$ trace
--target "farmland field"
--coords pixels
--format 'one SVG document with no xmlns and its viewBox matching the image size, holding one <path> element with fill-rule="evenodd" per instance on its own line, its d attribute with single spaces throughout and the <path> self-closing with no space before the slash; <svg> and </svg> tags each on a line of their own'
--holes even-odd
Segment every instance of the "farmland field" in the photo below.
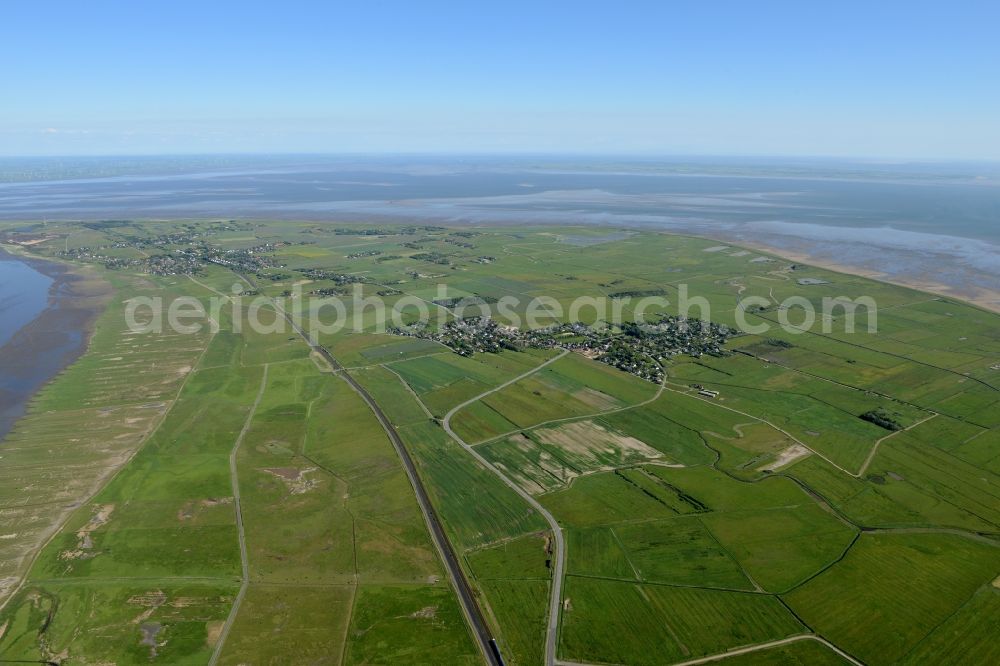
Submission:
<svg viewBox="0 0 1000 666">
<path fill-rule="evenodd" d="M 783 638 L 800 632 L 803 628 L 779 602 L 768 596 L 744 593 L 637 584 L 572 576 L 567 584 L 562 630 L 564 650 L 568 659 L 579 660 L 585 654 L 600 662 L 654 664 L 724 651 L 733 647 Z"/>
<path fill-rule="evenodd" d="M 789 605 L 807 622 L 843 648 L 867 661 L 884 663 L 900 661 L 941 623 L 963 607 L 981 587 L 996 578 L 997 547 L 948 535 L 876 535 L 862 537 L 854 549 L 840 562 L 821 575 L 786 596 Z M 992 642 L 988 632 L 970 638 L 969 650 L 991 649 L 985 643 Z"/>
<path fill-rule="evenodd" d="M 0 660 L 68 663 L 483 663 L 483 634 L 494 638 L 506 664 L 529 666 L 554 661 L 619 664 L 675 663 L 718 655 L 722 664 L 932 664 L 997 662 L 1000 591 L 1000 316 L 960 302 L 704 240 L 636 230 L 552 227 L 323 224 L 291 221 L 138 221 L 87 226 L 49 221 L 39 243 L 15 249 L 85 268 L 107 301 L 83 356 L 37 394 L 0 449 Z M 605 298 L 628 317 L 652 294 L 669 300 L 646 311 L 672 337 L 700 318 L 733 328 L 741 318 L 770 330 L 678 343 L 677 349 L 619 356 L 625 343 L 648 344 L 649 330 L 609 321 L 594 305 L 574 307 L 576 297 Z M 865 295 L 879 301 L 878 329 L 843 330 L 844 310 L 824 315 L 807 331 L 781 326 L 784 300 Z M 196 298 L 206 313 L 197 332 L 136 332 L 125 325 L 130 299 L 158 297 L 163 303 L 140 311 L 141 324 L 163 319 L 180 296 Z M 512 312 L 551 326 L 543 343 L 521 337 L 528 325 L 477 329 L 483 312 L 500 319 L 504 297 L 523 299 Z M 336 331 L 325 323 L 330 296 L 341 298 L 346 324 Z M 680 321 L 682 285 L 705 300 Z M 376 301 L 408 308 L 383 328 Z M 769 305 L 737 312 L 736 298 L 756 295 Z M 608 336 L 594 349 L 582 344 L 598 329 Z M 425 327 L 414 321 L 421 306 L 430 314 Z M 153 270 L 152 256 L 174 268 Z"/>
</svg>

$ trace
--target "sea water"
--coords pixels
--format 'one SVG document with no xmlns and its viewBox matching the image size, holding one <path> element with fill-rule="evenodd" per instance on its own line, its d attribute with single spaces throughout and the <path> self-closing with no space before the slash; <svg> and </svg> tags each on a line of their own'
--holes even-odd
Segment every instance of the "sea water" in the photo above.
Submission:
<svg viewBox="0 0 1000 666">
<path fill-rule="evenodd" d="M 0 251 L 0 347 L 6 344 L 18 330 L 33 320 L 47 307 L 49 290 L 53 282 L 52 278 L 47 276 L 9 254 Z"/>
</svg>

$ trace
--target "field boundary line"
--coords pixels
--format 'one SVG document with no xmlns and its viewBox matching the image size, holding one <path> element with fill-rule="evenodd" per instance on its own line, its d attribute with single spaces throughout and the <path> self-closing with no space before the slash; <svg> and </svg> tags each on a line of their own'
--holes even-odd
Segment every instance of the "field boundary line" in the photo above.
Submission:
<svg viewBox="0 0 1000 666">
<path fill-rule="evenodd" d="M 560 526 L 552 514 L 527 492 L 504 474 L 453 431 L 450 425 L 451 418 L 460 410 L 486 396 L 503 389 L 535 373 L 569 354 L 569 349 L 564 351 L 527 371 L 493 388 L 454 407 L 447 413 L 442 421 L 443 429 L 482 465 L 494 474 L 532 507 L 541 514 L 549 525 L 556 543 L 555 569 L 553 574 L 546 641 L 545 662 L 548 666 L 555 664 L 556 646 L 561 600 L 561 593 L 566 554 L 565 544 Z"/>
<path fill-rule="evenodd" d="M 932 413 L 931 415 L 904 428 L 888 434 L 877 440 L 857 473 L 852 475 L 859 479 L 867 470 L 874 458 L 882 442 L 896 435 L 907 431 L 938 416 L 938 413 Z"/>
<path fill-rule="evenodd" d="M 848 384 L 831 378 L 820 375 L 754 354 L 741 349 L 735 349 L 735 353 L 755 359 L 763 363 L 777 366 L 798 374 L 814 379 L 827 382 L 840 387 L 867 394 L 872 394 L 898 403 L 907 405 L 923 412 L 928 412 L 932 415 L 920 421 L 914 423 L 903 430 L 907 430 L 935 416 L 939 417 L 940 413 L 906 400 L 878 391 Z M 975 434 L 973 438 L 992 429 L 973 422 L 965 421 L 971 425 L 981 428 L 982 432 Z M 792 394 L 810 397 L 830 406 L 837 407 L 830 403 L 818 399 L 806 393 L 788 392 Z M 737 388 L 751 388 L 735 384 L 727 384 Z M 847 413 L 847 410 L 837 408 Z"/>
<path fill-rule="evenodd" d="M 938 622 L 930 629 L 917 641 L 899 658 L 900 662 L 908 657 L 923 643 L 935 633 L 944 625 L 959 614 L 962 610 L 969 606 L 982 589 L 988 586 L 991 586 L 991 582 L 987 582 L 977 588 L 973 591 L 966 600 L 945 617 Z"/>
<path fill-rule="evenodd" d="M 268 376 L 269 364 L 264 364 L 260 387 L 255 400 L 248 413 L 243 426 L 235 441 L 229 457 L 231 480 L 234 499 L 234 508 L 236 520 L 241 560 L 241 585 L 229 614 L 223 626 L 208 665 L 213 666 L 217 663 L 227 638 L 249 586 L 249 566 L 244 525 L 242 516 L 241 501 L 237 464 L 237 456 L 242 442 L 250 428 L 253 418 L 266 390 Z"/>
<path fill-rule="evenodd" d="M 356 581 L 351 587 L 351 601 L 350 608 L 344 623 L 344 628 L 340 658 L 339 664 L 345 664 L 348 653 L 350 641 L 350 628 L 356 608 L 357 600 L 359 593 L 359 586 Z"/>
<path fill-rule="evenodd" d="M 216 294 L 217 295 L 230 301 L 233 301 L 232 296 L 225 294 L 195 278 L 192 274 L 187 274 L 187 277 L 192 281 L 203 288 Z"/>
<path fill-rule="evenodd" d="M 367 406 L 385 433 L 396 453 L 413 490 L 417 505 L 423 517 L 428 532 L 448 576 L 472 638 L 479 648 L 485 663 L 501 666 L 502 660 L 497 651 L 495 642 L 472 589 L 462 569 L 457 555 L 443 528 L 414 462 L 396 429 L 378 404 L 357 380 L 346 370 L 327 348 L 318 342 L 314 343 L 293 317 L 271 298 L 267 297 L 271 307 L 288 322 L 295 333 L 300 336 L 309 348 L 322 356 L 329 364 L 333 375 L 344 381 Z M 259 288 L 250 278 L 234 270 L 239 278 L 254 289 Z"/>
<path fill-rule="evenodd" d="M 379 365 L 394 375 L 411 395 L 429 419 L 434 419 L 433 415 L 424 403 L 413 389 L 398 372 L 388 366 L 388 365 L 384 363 Z"/>
<path fill-rule="evenodd" d="M 680 391 L 676 389 L 666 388 L 666 390 L 693 398 L 707 404 L 739 414 L 763 423 L 773 428 L 777 431 L 781 433 L 846 474 L 854 476 L 854 474 L 828 458 L 783 429 L 762 418 L 706 399 L 702 399 L 686 391 Z"/>
<path fill-rule="evenodd" d="M 477 447 L 496 442 L 521 432 L 531 431 L 554 424 L 582 420 L 592 419 L 643 407 L 652 403 L 660 398 L 665 388 L 664 383 L 659 383 L 657 391 L 652 397 L 637 403 L 599 412 L 544 421 L 529 427 L 512 430 L 494 437 L 476 442 L 469 446 Z"/>
<path fill-rule="evenodd" d="M 676 663 L 671 666 L 692 666 L 724 660 L 730 657 L 754 652 L 806 640 L 813 640 L 819 642 L 843 658 L 856 666 L 865 666 L 862 662 L 842 650 L 824 638 L 815 634 L 803 634 L 782 639 L 733 649 L 726 652 Z"/>
<path fill-rule="evenodd" d="M 41 554 L 62 530 L 74 512 L 85 505 L 93 502 L 94 498 L 108 486 L 132 461 L 146 446 L 149 440 L 162 424 L 177 402 L 191 377 L 199 371 L 199 365 L 206 354 L 215 336 L 213 331 L 209 336 L 197 358 L 172 398 L 163 402 L 163 412 L 152 420 L 135 450 L 106 479 L 98 479 L 95 484 L 95 489 L 78 506 L 66 511 L 54 527 L 51 534 L 39 545 L 25 566 L 17 586 L 9 591 L 0 603 L 1 612 L 24 586 L 28 580 L 31 571 Z M 91 341 L 88 341 L 87 349 L 74 364 L 84 357 L 90 350 Z"/>
<path fill-rule="evenodd" d="M 865 533 L 863 529 L 855 527 L 857 531 L 851 540 L 839 555 L 816 571 L 787 588 L 773 594 L 780 599 L 782 595 L 786 595 L 791 593 L 821 576 L 838 564 L 843 561 Z"/>
<path fill-rule="evenodd" d="M 947 534 L 972 540 L 1000 548 L 1000 534 L 968 531 L 956 528 L 940 527 L 870 527 L 861 529 L 866 534 Z"/>
<path fill-rule="evenodd" d="M 567 577 L 606 581 L 632 585 L 664 587 L 679 589 L 690 589 L 751 595 L 777 597 L 781 595 L 760 589 L 743 589 L 727 587 L 678 583 L 645 579 L 638 580 L 594 574 L 578 573 L 566 573 Z"/>
<path fill-rule="evenodd" d="M 621 550 L 629 566 L 632 570 L 636 581 L 640 583 L 644 583 L 644 578 L 639 571 L 633 562 L 629 552 L 615 531 L 613 526 L 609 526 L 608 530 Z"/>
<path fill-rule="evenodd" d="M 361 370 L 376 367 L 383 366 L 394 363 L 403 363 L 408 361 L 442 355 L 446 353 L 455 353 L 451 349 L 436 341 L 432 340 L 430 341 L 443 345 L 441 350 L 418 355 L 405 358 L 401 358 L 384 361 L 378 361 L 371 363 L 361 365 L 343 366 L 343 370 Z M 378 335 L 375 333 L 363 333 L 366 335 Z"/>
<path fill-rule="evenodd" d="M 723 544 L 702 517 L 695 512 L 698 521 L 705 532 L 719 548 L 732 562 L 753 586 L 758 593 L 773 594 L 766 591 L 756 580 L 750 573 L 739 559 L 735 557 L 731 551 Z"/>
<path fill-rule="evenodd" d="M 453 317 L 457 317 L 458 316 L 453 309 L 436 302 L 424 298 L 413 293 L 398 288 L 399 285 L 388 285 L 372 281 L 370 284 L 387 289 L 393 289 L 403 294 L 403 295 L 412 297 L 438 309 L 443 310 Z M 361 274 L 368 272 L 364 270 Z"/>
<path fill-rule="evenodd" d="M 936 370 L 963 378 L 970 379 L 988 388 L 993 391 L 1000 392 L 1000 388 L 988 382 L 971 375 L 964 375 L 954 370 L 918 360 L 914 358 L 891 352 L 868 347 L 864 345 L 847 341 L 830 334 L 820 333 L 804 328 L 792 326 L 797 330 L 808 335 L 812 335 L 878 354 L 882 354 Z M 752 312 L 751 314 L 772 324 L 779 324 L 781 323 L 758 312 Z"/>
<path fill-rule="evenodd" d="M 675 662 L 670 666 L 695 666 L 724 660 L 731 657 L 768 649 L 805 640 L 813 640 L 819 642 L 855 666 L 865 666 L 863 662 L 859 661 L 824 638 L 815 634 L 800 634 L 782 639 L 759 644 L 735 648 L 725 652 L 680 662 Z M 563 661 L 556 661 L 556 666 L 595 666 L 585 662 Z"/>
</svg>

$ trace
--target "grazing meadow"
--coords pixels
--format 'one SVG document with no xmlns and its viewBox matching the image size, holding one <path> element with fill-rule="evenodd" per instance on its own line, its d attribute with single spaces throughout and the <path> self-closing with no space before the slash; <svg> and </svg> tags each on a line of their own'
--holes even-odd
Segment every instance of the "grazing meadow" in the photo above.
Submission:
<svg viewBox="0 0 1000 666">
<path fill-rule="evenodd" d="M 995 663 L 1000 589 L 1000 315 L 955 300 L 699 239 L 644 231 L 559 227 L 320 224 L 311 221 L 178 221 L 90 225 L 50 222 L 30 251 L 49 259 L 89 264 L 113 293 L 82 358 L 42 390 L 1 446 L 0 651 L 4 659 L 66 663 L 479 663 L 483 659 L 387 428 L 399 434 L 506 664 L 544 664 L 546 631 L 555 631 L 557 659 L 581 663 L 674 664 L 733 651 L 720 664 Z M 534 316 L 543 324 L 606 323 L 608 313 L 577 298 L 605 299 L 624 319 L 684 314 L 734 328 L 718 351 L 681 350 L 652 359 L 664 372 L 659 382 L 574 347 L 572 334 L 543 349 L 525 345 L 461 355 L 427 331 L 480 314 Z M 124 325 L 128 299 L 160 297 L 195 297 L 213 315 L 197 333 L 135 333 Z M 345 328 L 320 327 L 313 295 L 343 297 Z M 382 327 L 376 301 L 410 304 L 402 327 Z M 824 298 L 865 296 L 878 303 L 874 312 L 824 308 Z M 789 298 L 817 306 L 812 327 L 781 326 L 804 318 Z M 169 275 L 150 270 L 150 255 L 188 266 Z M 385 428 L 346 377 L 364 387 L 388 422 Z M 410 327 L 419 303 L 430 313 L 426 328 Z M 301 336 L 282 314 L 303 307 Z M 185 265 L 194 250 L 214 259 Z M 611 322 L 613 335 L 629 335 L 628 327 Z"/>
</svg>

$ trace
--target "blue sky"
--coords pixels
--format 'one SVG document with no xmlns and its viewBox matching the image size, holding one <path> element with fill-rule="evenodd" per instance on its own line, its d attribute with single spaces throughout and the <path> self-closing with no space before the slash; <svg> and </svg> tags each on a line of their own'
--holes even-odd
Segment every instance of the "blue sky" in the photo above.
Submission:
<svg viewBox="0 0 1000 666">
<path fill-rule="evenodd" d="M 0 155 L 249 152 L 499 152 L 869 156 L 874 157 L 1000 159 L 1000 2 L 810 2 L 712 2 L 416 2 L 186 2 L 48 2 L 5 2 L 0 28 Z"/>
</svg>

